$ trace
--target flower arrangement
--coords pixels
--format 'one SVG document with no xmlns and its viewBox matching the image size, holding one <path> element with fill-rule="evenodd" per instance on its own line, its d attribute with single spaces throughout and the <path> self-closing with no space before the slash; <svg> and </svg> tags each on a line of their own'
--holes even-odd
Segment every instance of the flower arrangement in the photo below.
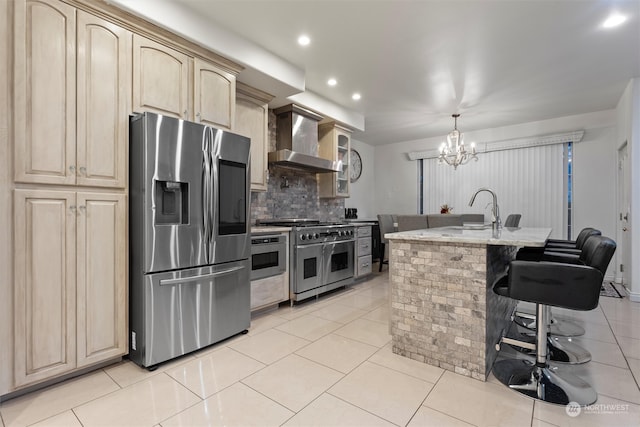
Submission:
<svg viewBox="0 0 640 427">
<path fill-rule="evenodd" d="M 454 208 L 447 205 L 448 204 L 444 204 L 440 206 L 440 213 L 443 214 L 450 214 L 453 209 Z"/>
</svg>

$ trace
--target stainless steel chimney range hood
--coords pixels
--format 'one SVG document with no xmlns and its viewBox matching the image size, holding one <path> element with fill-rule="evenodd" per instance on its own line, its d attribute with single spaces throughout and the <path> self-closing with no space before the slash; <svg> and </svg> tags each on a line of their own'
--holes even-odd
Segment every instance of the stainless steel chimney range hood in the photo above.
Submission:
<svg viewBox="0 0 640 427">
<path fill-rule="evenodd" d="M 301 170 L 314 173 L 340 172 L 338 162 L 323 158 L 318 156 L 318 122 L 323 118 L 313 112 L 294 104 L 290 104 L 274 110 L 277 117 L 276 151 L 268 153 L 269 164 L 292 169 Z"/>
</svg>

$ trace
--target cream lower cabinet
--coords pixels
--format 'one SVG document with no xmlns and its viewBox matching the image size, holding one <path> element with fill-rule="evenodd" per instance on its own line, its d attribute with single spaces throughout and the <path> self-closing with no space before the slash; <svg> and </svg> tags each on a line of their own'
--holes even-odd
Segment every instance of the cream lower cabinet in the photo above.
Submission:
<svg viewBox="0 0 640 427">
<path fill-rule="evenodd" d="M 126 256 L 126 204 L 124 194 L 98 193 L 46 190 L 27 190 L 17 189 L 14 196 L 15 252 L 15 348 L 14 371 L 16 388 L 68 373 L 82 367 L 127 354 L 127 343 L 126 305 L 127 299 Z"/>
<path fill-rule="evenodd" d="M 274 97 L 270 95 L 241 83 L 237 83 L 235 132 L 248 137 L 251 139 L 251 191 L 267 191 L 268 169 L 268 160 L 267 158 L 269 146 L 268 123 L 268 103 Z"/>
</svg>

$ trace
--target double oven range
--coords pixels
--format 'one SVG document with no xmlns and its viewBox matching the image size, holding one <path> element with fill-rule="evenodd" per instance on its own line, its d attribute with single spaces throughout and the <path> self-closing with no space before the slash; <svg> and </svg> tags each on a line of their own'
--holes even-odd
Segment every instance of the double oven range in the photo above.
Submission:
<svg viewBox="0 0 640 427">
<path fill-rule="evenodd" d="M 355 227 L 347 224 L 331 223 L 323 223 L 318 220 L 308 219 L 276 219 L 272 220 L 259 220 L 259 225 L 283 226 L 292 227 L 290 239 L 290 296 L 292 303 L 341 287 L 352 284 L 354 279 L 354 269 Z"/>
</svg>

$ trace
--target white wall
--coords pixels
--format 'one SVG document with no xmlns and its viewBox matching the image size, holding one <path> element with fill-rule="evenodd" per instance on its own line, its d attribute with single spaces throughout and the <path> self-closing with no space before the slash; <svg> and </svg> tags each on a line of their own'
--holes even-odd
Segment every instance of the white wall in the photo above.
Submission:
<svg viewBox="0 0 640 427">
<path fill-rule="evenodd" d="M 628 153 L 630 160 L 630 216 L 628 225 L 630 236 L 630 253 L 628 259 L 631 260 L 625 272 L 626 287 L 632 301 L 640 302 L 640 276 L 638 264 L 633 262 L 640 253 L 640 226 L 635 228 L 634 224 L 640 224 L 640 94 L 640 77 L 631 80 L 620 100 L 616 109 L 617 121 L 616 149 L 627 140 L 628 146 Z"/>
<path fill-rule="evenodd" d="M 614 126 L 603 128 L 591 129 L 586 132 L 581 143 L 574 144 L 573 163 L 574 185 L 574 216 L 573 239 L 583 227 L 594 227 L 601 230 L 602 234 L 616 240 L 616 218 L 617 206 L 616 202 L 617 158 L 616 130 Z M 610 263 L 614 265 L 614 260 Z"/>
<path fill-rule="evenodd" d="M 358 208 L 358 218 L 367 219 L 376 219 L 377 214 L 374 200 L 376 188 L 375 187 L 375 177 L 377 172 L 375 170 L 375 147 L 356 140 L 351 139 L 351 147 L 359 152 L 362 160 L 362 173 L 359 179 L 355 182 L 351 184 L 351 197 L 345 200 L 345 208 Z"/>
</svg>

